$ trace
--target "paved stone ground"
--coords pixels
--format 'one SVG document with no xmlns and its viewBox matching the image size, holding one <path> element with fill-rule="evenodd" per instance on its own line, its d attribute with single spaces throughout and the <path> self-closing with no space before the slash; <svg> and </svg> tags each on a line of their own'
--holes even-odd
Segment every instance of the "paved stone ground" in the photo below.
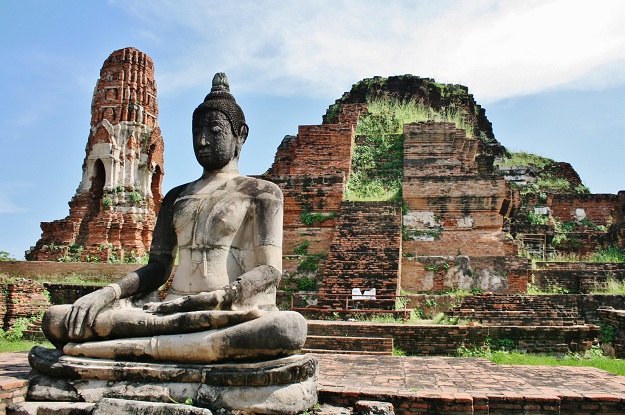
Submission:
<svg viewBox="0 0 625 415">
<path fill-rule="evenodd" d="M 615 375 L 599 369 L 586 367 L 566 367 L 497 365 L 484 359 L 474 358 L 373 356 L 365 355 L 316 354 L 320 364 L 319 390 L 331 393 L 351 393 L 358 392 L 389 394 L 426 393 L 430 396 L 450 396 L 467 394 L 471 396 L 553 396 L 584 397 L 625 400 L 625 377 Z M 27 353 L 0 353 L 0 385 L 12 383 L 19 379 L 25 379 L 30 369 L 27 362 Z"/>
<path fill-rule="evenodd" d="M 30 369 L 28 362 L 28 352 L 17 352 L 15 353 L 4 353 L 0 354 L 0 385 L 6 382 L 13 381 L 16 379 L 26 379 Z"/>
<path fill-rule="evenodd" d="M 497 365 L 485 359 L 477 358 L 431 357 L 404 357 L 328 354 L 316 354 L 320 368 L 320 390 L 337 393 L 348 392 L 359 392 L 393 394 L 404 394 L 408 392 L 429 392 L 429 396 L 467 394 L 474 396 L 535 396 L 544 395 L 590 397 L 596 398 L 600 396 L 613 399 L 625 399 L 625 376 L 618 376 L 602 370 L 590 367 Z"/>
</svg>

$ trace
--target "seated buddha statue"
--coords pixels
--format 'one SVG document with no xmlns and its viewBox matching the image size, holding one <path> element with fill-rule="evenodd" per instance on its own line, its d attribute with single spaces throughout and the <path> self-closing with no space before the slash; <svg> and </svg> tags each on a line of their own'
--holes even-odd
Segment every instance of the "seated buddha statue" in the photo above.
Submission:
<svg viewBox="0 0 625 415">
<path fill-rule="evenodd" d="M 115 359 L 141 359 L 161 361 L 204 363 L 234 360 L 261 360 L 294 354 L 300 351 L 306 338 L 306 322 L 300 314 L 289 311 L 278 311 L 276 305 L 276 288 L 281 276 L 283 199 L 280 189 L 273 183 L 240 175 L 238 169 L 239 153 L 249 133 L 243 112 L 231 94 L 227 78 L 222 72 L 214 76 L 212 90 L 192 114 L 193 151 L 204 172 L 199 179 L 172 189 L 163 199 L 154 230 L 148 264 L 114 283 L 78 299 L 74 304 L 53 306 L 44 315 L 43 330 L 50 341 L 68 355 Z M 158 303 L 155 293 L 170 277 L 177 252 L 179 263 L 164 301 Z"/>
</svg>

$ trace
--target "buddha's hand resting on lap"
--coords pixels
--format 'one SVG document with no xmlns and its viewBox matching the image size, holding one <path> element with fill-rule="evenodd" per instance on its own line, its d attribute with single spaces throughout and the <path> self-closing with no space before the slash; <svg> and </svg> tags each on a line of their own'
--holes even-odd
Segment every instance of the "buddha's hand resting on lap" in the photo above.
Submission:
<svg viewBox="0 0 625 415">
<path fill-rule="evenodd" d="M 209 292 L 204 292 L 194 295 L 189 295 L 178 298 L 174 300 L 163 302 L 156 302 L 146 303 L 143 308 L 149 312 L 159 314 L 172 314 L 178 312 L 197 311 L 221 309 L 224 309 L 226 293 L 225 290 L 216 290 Z"/>
<path fill-rule="evenodd" d="M 110 287 L 108 287 L 95 291 L 80 298 L 73 304 L 66 320 L 69 339 L 76 339 L 81 337 L 85 331 L 85 327 L 92 327 L 97 316 L 100 312 L 117 300 L 117 295 L 115 290 Z"/>
</svg>

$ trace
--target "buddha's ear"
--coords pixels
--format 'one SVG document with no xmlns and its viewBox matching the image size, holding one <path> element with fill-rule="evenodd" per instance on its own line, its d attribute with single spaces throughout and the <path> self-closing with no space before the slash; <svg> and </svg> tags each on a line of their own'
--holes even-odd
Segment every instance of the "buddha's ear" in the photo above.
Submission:
<svg viewBox="0 0 625 415">
<path fill-rule="evenodd" d="M 246 125 L 248 124 L 243 124 L 240 129 L 239 134 L 239 140 L 241 146 L 246 140 L 249 132 L 249 127 Z"/>
<path fill-rule="evenodd" d="M 235 156 L 238 158 L 240 154 L 242 146 L 246 140 L 248 135 L 249 129 L 247 125 L 248 124 L 243 124 L 240 129 L 239 133 L 237 137 L 237 143 L 236 147 Z"/>
</svg>

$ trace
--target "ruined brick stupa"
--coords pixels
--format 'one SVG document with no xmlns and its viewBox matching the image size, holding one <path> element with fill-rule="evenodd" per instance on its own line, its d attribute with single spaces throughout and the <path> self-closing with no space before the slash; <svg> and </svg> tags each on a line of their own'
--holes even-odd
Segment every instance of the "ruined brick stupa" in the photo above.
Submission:
<svg viewBox="0 0 625 415">
<path fill-rule="evenodd" d="M 114 51 L 104 62 L 94 92 L 91 109 L 91 125 L 84 162 L 82 179 L 75 194 L 69 203 L 70 215 L 64 219 L 41 223 L 42 235 L 36 246 L 26 253 L 27 260 L 92 260 L 113 261 L 143 256 L 149 248 L 156 217 L 162 196 L 163 158 L 164 145 L 157 119 L 158 114 L 157 93 L 152 59 L 144 53 L 131 47 Z"/>
</svg>

